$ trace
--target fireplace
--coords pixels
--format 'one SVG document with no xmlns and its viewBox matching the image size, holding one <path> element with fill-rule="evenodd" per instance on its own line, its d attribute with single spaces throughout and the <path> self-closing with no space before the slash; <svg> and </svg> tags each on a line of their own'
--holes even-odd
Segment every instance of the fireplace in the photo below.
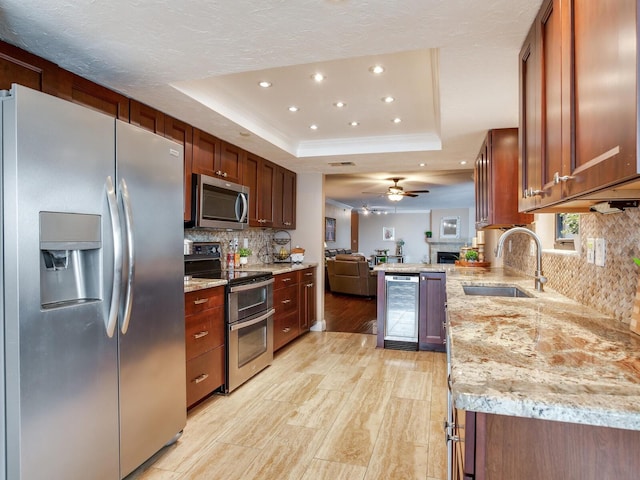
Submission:
<svg viewBox="0 0 640 480">
<path fill-rule="evenodd" d="M 456 260 L 460 259 L 459 258 L 459 253 L 457 252 L 438 251 L 437 254 L 437 263 L 440 264 L 454 264 Z"/>
</svg>

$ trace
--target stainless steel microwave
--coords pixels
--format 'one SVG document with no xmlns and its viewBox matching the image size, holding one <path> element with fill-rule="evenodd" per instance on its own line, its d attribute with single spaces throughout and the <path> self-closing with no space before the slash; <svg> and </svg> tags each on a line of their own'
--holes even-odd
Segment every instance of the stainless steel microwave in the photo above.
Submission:
<svg viewBox="0 0 640 480">
<path fill-rule="evenodd" d="M 194 204 L 192 209 L 196 226 L 208 228 L 235 229 L 243 229 L 248 226 L 249 200 L 249 188 L 235 183 L 201 174 L 193 174 L 193 185 L 194 193 L 192 197 Z"/>
</svg>

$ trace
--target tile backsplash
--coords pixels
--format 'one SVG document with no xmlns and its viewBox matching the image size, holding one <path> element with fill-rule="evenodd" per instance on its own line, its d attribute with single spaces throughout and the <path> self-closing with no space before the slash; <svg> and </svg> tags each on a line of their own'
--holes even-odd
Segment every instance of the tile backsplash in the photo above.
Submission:
<svg viewBox="0 0 640 480">
<path fill-rule="evenodd" d="M 184 238 L 198 242 L 221 242 L 222 255 L 225 259 L 228 250 L 229 242 L 237 237 L 239 247 L 243 247 L 243 241 L 246 237 L 253 254 L 249 257 L 248 264 L 267 263 L 273 262 L 273 248 L 272 244 L 274 233 L 273 229 L 251 228 L 240 231 L 230 231 L 203 229 L 184 229 Z"/>
<path fill-rule="evenodd" d="M 630 322 L 640 269 L 633 261 L 632 257 L 640 257 L 640 209 L 634 208 L 620 213 L 605 215 L 594 213 L 580 215 L 580 236 L 581 248 L 579 253 L 574 253 L 543 251 L 542 269 L 550 287 L 566 296 L 626 323 Z M 528 275 L 532 275 L 535 270 L 535 256 L 529 256 L 529 236 L 516 234 L 512 236 L 513 242 L 512 254 L 505 252 L 504 265 L 514 268 Z M 605 266 L 601 267 L 587 263 L 586 238 L 604 238 L 606 243 L 605 252 Z"/>
</svg>

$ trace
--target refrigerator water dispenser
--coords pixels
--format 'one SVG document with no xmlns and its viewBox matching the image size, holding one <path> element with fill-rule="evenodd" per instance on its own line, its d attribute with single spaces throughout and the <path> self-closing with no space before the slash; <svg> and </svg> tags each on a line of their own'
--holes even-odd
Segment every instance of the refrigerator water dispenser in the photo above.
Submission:
<svg viewBox="0 0 640 480">
<path fill-rule="evenodd" d="M 100 260 L 101 238 L 101 215 L 52 212 L 40 212 L 40 293 L 41 307 L 45 309 L 56 308 L 101 299 L 101 284 L 102 272 Z"/>
</svg>

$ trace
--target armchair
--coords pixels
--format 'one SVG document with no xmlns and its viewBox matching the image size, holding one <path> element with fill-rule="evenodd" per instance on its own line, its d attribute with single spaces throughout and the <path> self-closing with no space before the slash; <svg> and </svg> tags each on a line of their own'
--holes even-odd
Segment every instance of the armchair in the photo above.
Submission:
<svg viewBox="0 0 640 480">
<path fill-rule="evenodd" d="M 335 293 L 341 293 L 365 296 L 376 296 L 377 290 L 377 273 L 370 270 L 369 265 L 366 259 L 363 255 L 342 254 L 337 254 L 334 259 L 329 258 L 326 263 L 330 290 Z"/>
</svg>

